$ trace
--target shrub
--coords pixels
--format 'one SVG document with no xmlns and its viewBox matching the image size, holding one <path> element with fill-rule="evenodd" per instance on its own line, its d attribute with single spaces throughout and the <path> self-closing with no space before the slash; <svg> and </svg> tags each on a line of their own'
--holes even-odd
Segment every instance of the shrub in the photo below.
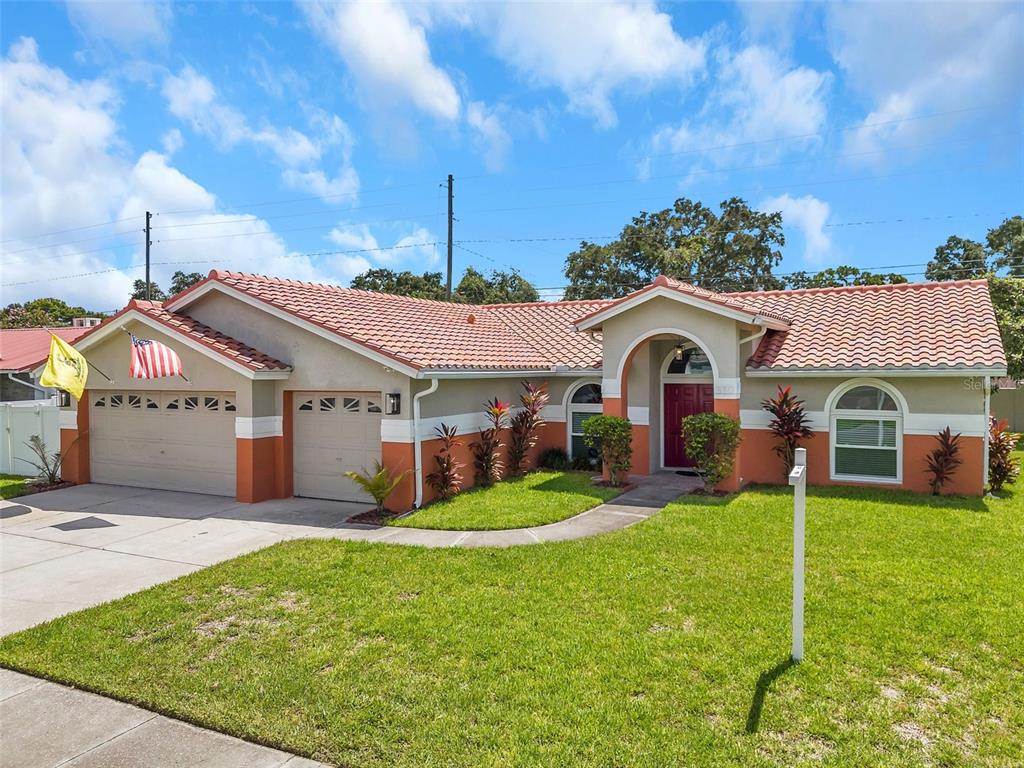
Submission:
<svg viewBox="0 0 1024 768">
<path fill-rule="evenodd" d="M 61 482 L 60 474 L 63 457 L 58 450 L 50 454 L 43 439 L 38 435 L 31 435 L 25 445 L 37 456 L 39 460 L 24 460 L 38 471 L 38 476 L 48 485 L 53 485 Z"/>
<path fill-rule="evenodd" d="M 457 461 L 451 450 L 462 444 L 456 437 L 457 430 L 455 426 L 449 427 L 443 423 L 434 430 L 442 442 L 440 451 L 434 456 L 435 466 L 435 471 L 429 474 L 426 479 L 429 485 L 433 488 L 440 499 L 446 500 L 458 493 L 462 486 L 463 478 L 460 471 L 465 465 Z"/>
<path fill-rule="evenodd" d="M 500 457 L 499 452 L 503 445 L 500 433 L 506 424 L 510 408 L 508 403 L 503 403 L 496 398 L 485 403 L 484 414 L 490 426 L 480 431 L 480 439 L 470 444 L 474 457 L 475 476 L 477 484 L 484 486 L 489 486 L 501 479 L 503 467 Z"/>
<path fill-rule="evenodd" d="M 795 451 L 800 445 L 800 440 L 812 438 L 813 433 L 808 425 L 809 419 L 805 413 L 804 403 L 791 394 L 791 387 L 779 385 L 777 397 L 762 400 L 761 407 L 773 416 L 768 427 L 780 441 L 772 450 L 784 460 L 784 478 L 788 476 L 793 467 L 795 456 Z"/>
<path fill-rule="evenodd" d="M 736 452 L 741 441 L 739 422 L 721 413 L 707 412 L 684 417 L 682 421 L 682 435 L 685 442 L 685 450 L 688 457 L 693 460 L 705 486 L 705 491 L 710 491 L 731 473 L 734 466 Z"/>
<path fill-rule="evenodd" d="M 592 471 L 596 465 L 588 456 L 577 456 L 572 459 L 571 466 L 572 470 L 587 471 Z"/>
<path fill-rule="evenodd" d="M 931 474 L 931 486 L 933 495 L 939 495 L 942 488 L 952 477 L 956 470 L 963 462 L 959 457 L 960 447 L 959 442 L 961 437 L 959 433 L 953 436 L 948 426 L 936 435 L 938 446 L 929 453 L 926 460 L 926 473 Z"/>
<path fill-rule="evenodd" d="M 509 473 L 513 475 L 522 474 L 525 470 L 524 464 L 528 452 L 537 442 L 537 429 L 545 424 L 541 415 L 542 409 L 547 405 L 549 398 L 546 385 L 535 386 L 527 381 L 523 381 L 524 392 L 520 396 L 522 407 L 511 419 L 511 431 L 509 451 Z"/>
<path fill-rule="evenodd" d="M 538 458 L 538 466 L 553 470 L 565 470 L 569 465 L 569 458 L 567 452 L 563 449 L 559 447 L 551 447 L 541 452 Z"/>
<path fill-rule="evenodd" d="M 1005 484 L 1013 482 L 1018 476 L 1020 468 L 1012 453 L 1019 436 L 1008 430 L 1008 421 L 990 418 L 989 429 L 989 461 L 988 471 L 989 485 L 992 492 L 999 492 Z"/>
<path fill-rule="evenodd" d="M 409 474 L 409 470 L 398 473 L 384 467 L 380 461 L 376 461 L 375 471 L 371 473 L 364 468 L 361 472 L 347 471 L 343 473 L 359 485 L 375 500 L 377 513 L 385 512 L 385 501 L 403 479 Z"/>
<path fill-rule="evenodd" d="M 603 415 L 595 415 L 585 420 L 582 425 L 584 442 L 588 447 L 597 448 L 600 452 L 603 466 L 608 469 L 611 482 L 617 484 L 617 474 L 628 471 L 631 467 L 632 453 L 631 443 L 632 433 L 632 424 L 627 418 Z"/>
</svg>

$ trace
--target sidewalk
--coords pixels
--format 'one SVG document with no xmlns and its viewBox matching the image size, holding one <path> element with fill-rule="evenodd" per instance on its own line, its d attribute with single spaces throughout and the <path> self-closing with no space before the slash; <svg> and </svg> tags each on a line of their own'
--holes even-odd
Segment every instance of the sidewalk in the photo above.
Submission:
<svg viewBox="0 0 1024 768">
<path fill-rule="evenodd" d="M 0 668 L 0 768 L 200 768 L 326 768 L 325 764 L 200 728 L 127 704 Z"/>
</svg>

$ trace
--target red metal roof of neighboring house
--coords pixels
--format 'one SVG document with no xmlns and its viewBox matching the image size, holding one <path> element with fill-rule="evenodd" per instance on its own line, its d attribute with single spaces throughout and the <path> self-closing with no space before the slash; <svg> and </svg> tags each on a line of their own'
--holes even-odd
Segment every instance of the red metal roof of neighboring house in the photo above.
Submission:
<svg viewBox="0 0 1024 768">
<path fill-rule="evenodd" d="M 1007 364 L 988 288 L 985 280 L 741 293 L 731 295 L 760 310 L 781 313 L 793 319 L 788 331 L 769 331 L 747 363 L 749 370 L 780 370 L 806 368 L 1002 368 Z"/>
<path fill-rule="evenodd" d="M 336 286 L 214 270 L 210 278 L 415 369 L 496 369 L 515 370 L 548 369 L 553 367 L 586 368 L 600 366 L 601 344 L 585 334 L 576 334 L 572 323 L 581 315 L 592 311 L 608 302 L 541 302 L 529 304 L 478 306 L 390 295 Z"/>
<path fill-rule="evenodd" d="M 47 359 L 51 341 L 51 332 L 70 344 L 87 332 L 89 328 L 60 327 L 51 329 L 37 328 L 0 329 L 0 371 L 10 372 L 31 370 L 37 367 Z"/>
<path fill-rule="evenodd" d="M 210 327 L 205 325 L 186 315 L 174 313 L 164 309 L 161 302 L 132 299 L 126 307 L 100 325 L 90 329 L 88 335 L 108 326 L 127 312 L 135 310 L 158 323 L 171 332 L 188 338 L 254 372 L 267 371 L 289 371 L 292 367 Z"/>
</svg>

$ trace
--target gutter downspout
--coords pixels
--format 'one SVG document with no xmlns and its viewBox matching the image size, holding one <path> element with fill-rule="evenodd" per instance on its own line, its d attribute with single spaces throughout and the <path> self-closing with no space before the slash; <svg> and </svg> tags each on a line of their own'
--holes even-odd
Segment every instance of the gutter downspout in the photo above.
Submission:
<svg viewBox="0 0 1024 768">
<path fill-rule="evenodd" d="M 38 386 L 30 381 L 26 381 L 15 377 L 13 373 L 7 371 L 6 375 L 9 380 L 31 388 L 36 391 L 46 394 L 49 390 L 46 388 Z"/>
<path fill-rule="evenodd" d="M 415 495 L 414 508 L 418 509 L 422 506 L 423 496 L 423 475 L 420 428 L 420 399 L 438 390 L 439 378 L 431 378 L 429 388 L 415 394 L 413 398 L 413 434 L 415 478 Z"/>
<path fill-rule="evenodd" d="M 741 339 L 740 338 L 739 345 L 742 350 L 742 346 L 748 342 L 755 341 L 761 338 L 766 334 L 768 329 L 767 326 L 762 326 L 760 330 L 756 333 Z"/>
<path fill-rule="evenodd" d="M 990 428 L 989 430 L 990 420 L 991 382 L 991 376 L 984 376 L 984 416 L 985 420 L 984 425 L 983 460 L 983 495 L 989 481 L 989 472 Z"/>
</svg>

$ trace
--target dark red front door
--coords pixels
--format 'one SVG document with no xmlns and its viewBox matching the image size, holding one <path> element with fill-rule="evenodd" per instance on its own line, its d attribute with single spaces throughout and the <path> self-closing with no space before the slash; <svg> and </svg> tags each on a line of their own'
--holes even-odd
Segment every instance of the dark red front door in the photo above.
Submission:
<svg viewBox="0 0 1024 768">
<path fill-rule="evenodd" d="M 664 466 L 669 467 L 691 467 L 695 464 L 686 456 L 681 435 L 681 422 L 684 417 L 698 413 L 714 411 L 714 392 L 712 384 L 675 384 L 665 383 L 664 388 Z"/>
</svg>

